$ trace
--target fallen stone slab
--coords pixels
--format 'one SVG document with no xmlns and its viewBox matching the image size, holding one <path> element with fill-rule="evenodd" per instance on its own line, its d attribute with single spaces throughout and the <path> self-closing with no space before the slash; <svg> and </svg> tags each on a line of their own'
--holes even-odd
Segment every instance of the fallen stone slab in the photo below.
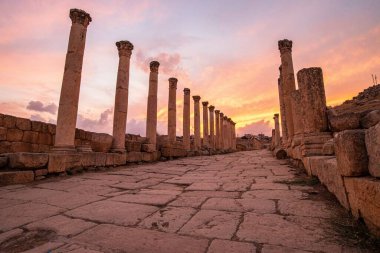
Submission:
<svg viewBox="0 0 380 253">
<path fill-rule="evenodd" d="M 374 126 L 380 122 L 380 110 L 373 110 L 368 113 L 363 117 L 360 119 L 360 123 L 363 128 L 367 129 L 373 126 Z"/>
<path fill-rule="evenodd" d="M 355 129 L 359 129 L 360 127 L 360 114 L 356 113 L 346 113 L 338 115 L 334 114 L 331 110 L 328 110 L 328 117 L 330 129 L 333 132 L 338 132 L 346 130 Z"/>
<path fill-rule="evenodd" d="M 49 173 L 57 173 L 64 172 L 68 169 L 69 169 L 81 166 L 81 155 L 79 154 L 73 154 L 49 153 L 49 157 L 48 168 Z"/>
<path fill-rule="evenodd" d="M 30 182 L 34 181 L 34 175 L 33 171 L 14 171 L 8 172 L 10 171 L 6 172 L 0 172 L 0 185 L 17 184 L 21 184 Z"/>
<path fill-rule="evenodd" d="M 335 152 L 337 159 L 338 168 L 342 176 L 360 176 L 368 174 L 368 160 L 366 147 L 365 140 L 365 130 L 356 129 L 358 130 L 347 130 L 337 133 L 334 138 L 334 146 Z"/>
<path fill-rule="evenodd" d="M 375 177 L 380 177 L 380 123 L 378 123 L 378 124 L 366 130 L 365 137 L 365 142 L 367 150 L 369 161 L 368 169 L 370 174 Z"/>
<path fill-rule="evenodd" d="M 12 153 L 8 155 L 9 161 L 9 162 L 8 166 L 12 169 L 35 169 L 42 168 L 46 166 L 48 162 L 48 154 L 44 153 L 26 153 L 23 152 L 19 153 Z"/>
</svg>

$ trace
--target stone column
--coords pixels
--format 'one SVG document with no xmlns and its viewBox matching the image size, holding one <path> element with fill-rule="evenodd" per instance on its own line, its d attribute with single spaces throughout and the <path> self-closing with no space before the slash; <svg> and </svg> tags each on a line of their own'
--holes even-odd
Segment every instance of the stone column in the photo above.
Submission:
<svg viewBox="0 0 380 253">
<path fill-rule="evenodd" d="M 326 99 L 324 87 L 322 68 L 306 68 L 298 71 L 297 77 L 300 93 L 300 97 L 303 110 L 308 113 L 303 116 L 304 133 L 311 133 L 326 132 L 328 129 L 328 125 L 326 113 Z"/>
<path fill-rule="evenodd" d="M 176 140 L 176 94 L 177 84 L 178 80 L 177 79 L 172 77 L 173 78 L 169 78 L 169 89 L 168 110 L 168 140 L 170 144 L 174 143 Z"/>
<path fill-rule="evenodd" d="M 210 147 L 213 149 L 215 149 L 215 135 L 214 131 L 215 127 L 214 120 L 214 111 L 215 107 L 211 105 L 209 107 L 210 124 L 210 139 L 209 137 Z"/>
<path fill-rule="evenodd" d="M 274 119 L 275 127 L 275 138 L 274 143 L 275 147 L 278 147 L 279 146 L 281 141 L 280 138 L 280 131 L 279 118 L 279 114 L 274 114 L 274 118 L 272 119 Z"/>
<path fill-rule="evenodd" d="M 220 149 L 220 118 L 219 114 L 220 112 L 219 110 L 215 110 L 215 147 L 216 149 Z"/>
<path fill-rule="evenodd" d="M 224 115 L 221 111 L 220 113 L 220 127 L 219 125 L 220 129 L 220 141 L 219 139 L 220 143 L 220 149 L 223 150 L 224 150 Z"/>
<path fill-rule="evenodd" d="M 296 90 L 291 93 L 292 112 L 293 118 L 293 122 L 294 136 L 300 136 L 303 132 L 303 118 L 307 116 L 303 114 L 303 104 L 301 101 L 301 95 L 299 90 Z"/>
<path fill-rule="evenodd" d="M 236 130 L 235 126 L 236 128 L 236 123 L 234 122 L 232 122 L 232 126 L 233 132 L 232 130 L 233 134 L 233 148 L 232 146 L 233 150 L 236 150 Z"/>
<path fill-rule="evenodd" d="M 148 95 L 147 110 L 147 115 L 146 136 L 151 144 L 154 144 L 155 149 L 156 148 L 157 126 L 157 102 L 158 80 L 158 74 L 159 62 L 153 60 L 150 64 L 149 87 Z"/>
<path fill-rule="evenodd" d="M 126 127 L 128 104 L 129 76 L 130 59 L 133 48 L 133 45 L 128 41 L 120 41 L 116 43 L 119 54 L 119 62 L 117 78 L 115 98 L 114 114 L 113 123 L 113 138 L 112 151 L 115 152 L 121 153 L 125 152 L 125 141 Z"/>
<path fill-rule="evenodd" d="M 201 145 L 200 132 L 200 104 L 199 102 L 201 98 L 200 96 L 193 96 L 194 104 L 194 149 L 196 150 L 200 150 Z"/>
<path fill-rule="evenodd" d="M 282 81 L 282 76 L 281 71 L 282 73 L 282 68 L 280 65 L 279 69 L 280 73 L 280 77 L 278 79 L 278 87 L 279 97 L 280 109 L 281 127 L 283 140 L 281 141 L 283 142 L 287 140 L 287 136 L 286 117 L 285 113 L 286 114 L 284 98 L 283 92 Z"/>
<path fill-rule="evenodd" d="M 227 135 L 228 139 L 228 148 L 231 149 L 232 149 L 232 133 L 233 135 L 232 130 L 232 122 L 231 118 L 229 118 L 227 119 L 227 123 L 228 137 Z"/>
<path fill-rule="evenodd" d="M 184 147 L 188 152 L 190 149 L 190 89 L 186 88 L 184 90 L 184 97 L 183 116 L 183 141 Z"/>
<path fill-rule="evenodd" d="M 228 149 L 228 131 L 227 127 L 228 121 L 227 123 L 228 118 L 229 117 L 225 116 L 223 118 L 223 123 L 224 123 L 223 127 L 223 131 L 224 137 L 223 135 L 224 148 L 225 150 Z"/>
<path fill-rule="evenodd" d="M 82 68 L 85 45 L 87 28 L 89 24 L 92 20 L 89 14 L 82 10 L 76 9 L 70 9 L 70 17 L 72 24 L 70 32 L 63 77 L 58 111 L 56 131 L 54 151 L 75 151 L 75 132 L 78 108 Z"/>
<path fill-rule="evenodd" d="M 282 72 L 281 70 L 282 76 L 281 80 L 282 82 L 282 90 L 285 108 L 285 113 L 287 130 L 288 144 L 292 138 L 294 134 L 294 125 L 292 111 L 291 94 L 295 89 L 295 81 L 293 64 L 292 57 L 292 41 L 286 39 L 278 42 L 279 50 L 280 50 L 281 58 Z"/>
<path fill-rule="evenodd" d="M 203 103 L 202 101 L 203 109 L 203 145 L 207 147 L 209 147 L 209 137 L 208 132 L 209 134 L 208 127 L 209 129 L 208 120 L 208 110 L 207 105 L 208 107 L 208 103 L 209 102 L 205 101 Z"/>
</svg>

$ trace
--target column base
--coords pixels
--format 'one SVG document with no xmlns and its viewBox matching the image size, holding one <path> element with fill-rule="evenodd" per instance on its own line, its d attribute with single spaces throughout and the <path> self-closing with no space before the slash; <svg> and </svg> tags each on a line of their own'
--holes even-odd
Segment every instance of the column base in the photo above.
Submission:
<svg viewBox="0 0 380 253">
<path fill-rule="evenodd" d="M 75 153 L 76 151 L 76 149 L 74 145 L 64 145 L 60 146 L 54 146 L 50 151 L 53 153 Z"/>
<path fill-rule="evenodd" d="M 126 149 L 124 148 L 111 148 L 110 151 L 111 153 L 115 153 L 124 154 L 126 153 Z"/>
</svg>

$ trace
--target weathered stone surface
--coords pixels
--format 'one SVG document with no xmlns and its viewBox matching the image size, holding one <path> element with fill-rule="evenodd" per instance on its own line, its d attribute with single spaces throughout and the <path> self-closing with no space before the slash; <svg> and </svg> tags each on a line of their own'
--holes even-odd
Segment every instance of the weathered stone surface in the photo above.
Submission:
<svg viewBox="0 0 380 253">
<path fill-rule="evenodd" d="M 333 155 L 335 154 L 334 145 L 334 140 L 333 138 L 331 139 L 324 144 L 323 147 L 322 151 L 323 155 Z"/>
<path fill-rule="evenodd" d="M 224 252 L 233 253 L 251 253 L 256 252 L 256 248 L 253 244 L 249 243 L 232 241 L 226 240 L 214 239 L 216 240 L 213 240 L 207 252 L 208 253 L 220 253 Z"/>
<path fill-rule="evenodd" d="M 332 213 L 330 209 L 324 202 L 318 201 L 307 200 L 303 200 L 296 202 L 289 201 L 285 200 L 280 200 L 278 203 L 278 208 L 280 213 L 284 215 L 293 215 L 307 217 L 328 218 L 332 218 Z"/>
<path fill-rule="evenodd" d="M 368 160 L 365 142 L 365 130 L 345 130 L 335 135 L 334 140 L 334 147 L 337 159 L 338 168 L 342 176 L 359 176 L 368 174 Z"/>
<path fill-rule="evenodd" d="M 237 227 L 241 214 L 241 213 L 210 210 L 200 210 L 196 215 L 192 217 L 190 221 L 186 223 L 184 227 L 180 231 L 181 234 L 185 234 L 189 235 L 223 239 L 231 239 Z"/>
<path fill-rule="evenodd" d="M 81 166 L 81 155 L 77 154 L 66 154 L 51 153 L 49 154 L 48 169 L 49 173 L 55 173 L 64 172 L 68 169 L 70 169 L 76 167 Z"/>
<path fill-rule="evenodd" d="M 186 150 L 181 148 L 176 148 L 165 147 L 161 148 L 161 155 L 164 157 L 185 157 L 187 155 L 187 151 Z"/>
<path fill-rule="evenodd" d="M 9 167 L 13 169 L 34 169 L 41 168 L 46 166 L 48 161 L 48 154 L 40 153 L 14 153 L 8 155 L 9 159 Z"/>
<path fill-rule="evenodd" d="M 155 151 L 156 150 L 155 145 L 151 144 L 142 144 L 141 149 L 141 151 L 145 152 L 149 152 L 150 153 Z"/>
<path fill-rule="evenodd" d="M 321 183 L 325 185 L 330 192 L 334 194 L 342 206 L 349 210 L 349 205 L 343 179 L 337 167 L 338 167 L 336 158 L 329 159 L 322 159 L 320 166 L 314 168 L 313 171 L 319 179 Z"/>
<path fill-rule="evenodd" d="M 333 132 L 339 132 L 345 130 L 356 129 L 360 128 L 360 114 L 356 113 L 346 113 L 338 115 L 331 109 L 329 110 L 328 111 L 328 115 L 330 130 Z"/>
<path fill-rule="evenodd" d="M 251 211 L 249 212 L 264 213 L 275 213 L 275 202 L 271 200 L 255 199 L 242 199 L 220 198 L 210 198 L 202 205 L 201 209 L 214 210 L 228 211 L 241 212 L 246 212 Z"/>
<path fill-rule="evenodd" d="M 205 252 L 208 246 L 208 240 L 176 235 L 177 234 L 166 233 L 136 228 L 128 228 L 111 225 L 107 225 L 103 224 L 93 228 L 73 238 L 73 240 L 82 243 L 89 243 L 97 245 L 101 247 L 115 251 L 123 251 L 126 249 L 131 252 L 158 253 L 175 253 L 179 251 L 184 253 Z"/>
<path fill-rule="evenodd" d="M 207 198 L 208 197 L 185 197 L 181 196 L 169 203 L 169 206 L 188 207 L 198 208 Z"/>
<path fill-rule="evenodd" d="M 8 163 L 8 156 L 0 156 L 0 168 L 5 167 Z"/>
<path fill-rule="evenodd" d="M 128 151 L 127 156 L 126 158 L 127 162 L 141 162 L 142 160 L 142 152 L 136 152 L 132 151 L 134 152 L 129 152 Z"/>
<path fill-rule="evenodd" d="M 111 135 L 99 133 L 92 133 L 91 147 L 93 151 L 98 152 L 108 152 L 110 149 L 112 145 L 112 141 L 113 139 Z"/>
<path fill-rule="evenodd" d="M 39 133 L 38 132 L 30 131 L 24 131 L 24 134 L 22 140 L 23 142 L 34 143 L 38 143 L 38 137 Z"/>
<path fill-rule="evenodd" d="M 380 195 L 380 180 L 368 177 L 356 178 L 351 178 L 345 177 L 344 180 L 352 213 L 356 218 L 362 217 L 368 227 L 375 235 L 380 236 Z"/>
<path fill-rule="evenodd" d="M 160 152 L 158 151 L 154 151 L 156 152 L 147 153 L 149 152 L 142 152 L 142 161 L 147 162 L 151 162 L 159 160 L 160 156 Z"/>
<path fill-rule="evenodd" d="M 34 175 L 33 171 L 13 171 L 11 172 L 0 172 L 0 185 L 17 184 L 27 183 L 33 181 L 34 179 Z"/>
<path fill-rule="evenodd" d="M 17 142 L 22 141 L 23 135 L 23 131 L 18 129 L 12 129 L 12 128 L 7 130 L 7 141 L 13 142 Z"/>
<path fill-rule="evenodd" d="M 3 141 L 7 139 L 7 128 L 3 127 L 0 127 L 0 141 Z"/>
<path fill-rule="evenodd" d="M 161 194 L 149 194 L 139 193 L 137 194 L 124 194 L 113 198 L 110 200 L 116 201 L 134 203 L 144 204 L 157 205 L 164 205 L 177 197 L 173 195 Z"/>
<path fill-rule="evenodd" d="M 36 177 L 44 176 L 48 174 L 48 170 L 46 169 L 36 169 L 38 170 L 34 170 L 35 176 Z"/>
<path fill-rule="evenodd" d="M 31 121 L 29 119 L 21 118 L 16 118 L 16 126 L 18 129 L 27 131 L 31 130 Z"/>
<path fill-rule="evenodd" d="M 373 110 L 366 114 L 365 116 L 360 119 L 360 123 L 361 127 L 367 129 L 373 126 L 374 126 L 380 122 L 380 110 Z"/>
<path fill-rule="evenodd" d="M 287 156 L 287 154 L 285 150 L 281 148 L 277 148 L 275 149 L 274 149 L 273 153 L 274 153 L 276 158 L 279 159 L 285 159 Z"/>
<path fill-rule="evenodd" d="M 125 143 L 127 152 L 138 152 L 142 151 L 142 143 L 137 141 L 128 140 L 127 139 Z"/>
<path fill-rule="evenodd" d="M 380 123 L 378 123 L 378 124 L 366 130 L 365 137 L 365 142 L 369 160 L 368 165 L 369 172 L 372 176 L 376 177 L 380 177 Z"/>
</svg>

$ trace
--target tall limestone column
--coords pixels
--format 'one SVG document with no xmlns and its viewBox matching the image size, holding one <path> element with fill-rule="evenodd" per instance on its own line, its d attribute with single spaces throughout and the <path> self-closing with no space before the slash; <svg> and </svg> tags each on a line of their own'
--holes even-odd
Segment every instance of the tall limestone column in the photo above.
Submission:
<svg viewBox="0 0 380 253">
<path fill-rule="evenodd" d="M 186 88 L 184 90 L 184 97 L 183 116 L 183 141 L 184 147 L 188 152 L 190 149 L 190 89 Z"/>
<path fill-rule="evenodd" d="M 282 73 L 281 75 L 282 70 L 282 66 L 280 66 L 279 69 L 280 75 L 278 79 L 278 85 L 279 99 L 280 109 L 281 127 L 282 135 L 283 139 L 282 142 L 286 141 L 287 140 L 287 136 L 286 117 L 285 113 L 286 114 L 284 98 L 283 92 Z"/>
<path fill-rule="evenodd" d="M 232 127 L 233 131 L 232 129 L 233 135 L 233 143 L 232 141 L 233 145 L 232 146 L 233 150 L 236 150 L 236 123 L 234 122 L 232 122 Z"/>
<path fill-rule="evenodd" d="M 220 112 L 219 110 L 215 110 L 215 131 L 216 129 L 215 134 L 215 148 L 219 150 L 220 148 L 220 118 L 219 114 Z"/>
<path fill-rule="evenodd" d="M 214 111 L 215 107 L 211 105 L 209 107 L 210 124 L 210 147 L 213 149 L 215 149 L 215 135 L 214 131 L 215 127 L 214 120 Z"/>
<path fill-rule="evenodd" d="M 303 104 L 301 101 L 301 95 L 299 90 L 296 90 L 291 93 L 292 110 L 293 120 L 293 122 L 294 136 L 298 136 L 302 135 L 303 131 L 303 119 L 306 115 L 303 114 Z"/>
<path fill-rule="evenodd" d="M 208 110 L 207 105 L 208 107 L 208 103 L 209 102 L 205 101 L 203 103 L 202 101 L 203 109 L 203 144 L 204 146 L 209 147 L 209 134 L 208 127 L 209 129 L 208 116 Z"/>
<path fill-rule="evenodd" d="M 275 147 L 278 147 L 280 144 L 281 143 L 280 138 L 280 131 L 279 118 L 279 114 L 274 114 L 274 118 L 272 119 L 274 119 L 275 127 L 275 138 L 274 143 Z"/>
<path fill-rule="evenodd" d="M 224 113 L 220 112 L 220 139 L 220 149 L 223 150 L 225 149 L 224 144 L 225 146 L 224 135 Z"/>
<path fill-rule="evenodd" d="M 228 137 L 227 135 L 228 141 L 228 148 L 231 149 L 232 149 L 232 133 L 233 135 L 232 130 L 232 122 L 231 118 L 228 118 L 227 121 Z"/>
<path fill-rule="evenodd" d="M 129 76 L 130 62 L 130 58 L 132 53 L 133 47 L 132 43 L 128 41 L 120 41 L 116 43 L 119 54 L 119 62 L 117 78 L 115 98 L 114 114 L 113 125 L 113 139 L 112 150 L 113 152 L 124 153 L 125 151 L 125 139 L 126 127 L 128 104 Z"/>
<path fill-rule="evenodd" d="M 194 104 L 194 150 L 200 150 L 201 145 L 200 132 L 200 104 L 199 102 L 201 98 L 200 96 L 193 96 Z"/>
<path fill-rule="evenodd" d="M 281 56 L 282 76 L 281 80 L 282 82 L 282 89 L 285 108 L 285 112 L 287 131 L 288 143 L 290 143 L 293 137 L 294 133 L 294 126 L 292 110 L 291 93 L 296 90 L 294 72 L 292 56 L 292 41 L 285 39 L 279 41 L 278 44 Z"/>
<path fill-rule="evenodd" d="M 228 139 L 228 127 L 227 129 L 228 122 L 228 118 L 229 117 L 225 116 L 223 118 L 223 131 L 224 137 L 223 135 L 224 149 L 227 150 L 228 148 L 228 144 L 229 146 Z"/>
<path fill-rule="evenodd" d="M 299 88 L 300 94 L 300 98 L 303 109 L 308 114 L 305 114 L 302 121 L 303 121 L 304 128 L 303 129 L 305 134 L 310 133 L 326 132 L 328 130 L 328 126 L 326 110 L 326 99 L 324 87 L 322 68 L 306 68 L 301 70 L 297 73 L 297 77 Z"/>
<path fill-rule="evenodd" d="M 169 89 L 168 110 L 168 140 L 170 144 L 174 143 L 176 140 L 176 94 L 177 84 L 178 80 L 176 78 L 172 77 L 170 78 L 169 79 Z"/>
<path fill-rule="evenodd" d="M 63 78 L 58 111 L 56 131 L 54 151 L 75 151 L 75 146 L 74 142 L 75 138 L 75 132 L 78 109 L 82 67 L 85 46 L 87 27 L 92 20 L 89 14 L 82 10 L 76 9 L 70 9 L 70 18 L 72 22 L 69 38 L 68 48 L 66 56 Z"/>
<path fill-rule="evenodd" d="M 147 111 L 147 115 L 146 136 L 151 144 L 154 144 L 154 147 L 156 147 L 157 127 L 157 102 L 158 80 L 158 69 L 160 64 L 156 61 L 152 61 L 150 64 L 149 88 L 148 94 Z"/>
</svg>

